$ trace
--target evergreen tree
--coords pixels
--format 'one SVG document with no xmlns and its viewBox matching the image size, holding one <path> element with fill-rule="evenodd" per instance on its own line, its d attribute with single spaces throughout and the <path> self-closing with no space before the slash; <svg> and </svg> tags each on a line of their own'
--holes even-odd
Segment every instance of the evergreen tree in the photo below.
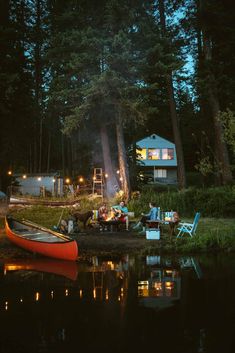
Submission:
<svg viewBox="0 0 235 353">
<path fill-rule="evenodd" d="M 0 67 L 1 88 L 0 99 L 0 109 L 2 126 L 0 134 L 1 147 L 0 158 L 1 164 L 5 170 L 10 167 L 16 171 L 25 171 L 29 165 L 29 156 L 28 152 L 31 139 L 32 118 L 34 115 L 34 108 L 32 92 L 32 79 L 29 62 L 27 56 L 27 52 L 29 40 L 28 35 L 28 28 L 29 11 L 27 2 L 23 1 L 6 1 L 1 3 L 1 15 Z"/>
<path fill-rule="evenodd" d="M 214 1 L 207 0 L 207 1 L 192 0 L 187 2 L 188 13 L 186 29 L 191 36 L 191 42 L 194 47 L 193 51 L 196 65 L 196 82 L 197 102 L 200 109 L 198 116 L 201 120 L 202 134 L 199 129 L 197 134 L 201 135 L 202 145 L 206 145 L 203 153 L 209 162 L 209 153 L 212 155 L 219 179 L 219 183 L 226 184 L 232 182 L 232 175 L 229 161 L 229 157 L 222 124 L 219 119 L 220 111 L 230 108 L 233 109 L 234 95 L 234 46 L 232 38 L 234 34 L 234 26 L 231 24 L 235 21 L 233 12 L 228 11 L 231 2 L 218 0 Z M 202 141 L 209 139 L 209 144 Z M 232 60 L 227 60 L 229 56 Z"/>
</svg>

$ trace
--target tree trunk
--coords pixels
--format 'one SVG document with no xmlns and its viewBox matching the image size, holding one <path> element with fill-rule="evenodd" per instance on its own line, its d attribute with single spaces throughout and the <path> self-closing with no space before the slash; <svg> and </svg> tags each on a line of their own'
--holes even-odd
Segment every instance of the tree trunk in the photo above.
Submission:
<svg viewBox="0 0 235 353">
<path fill-rule="evenodd" d="M 123 130 L 121 122 L 120 112 L 116 119 L 116 132 L 118 151 L 119 166 L 122 189 L 124 193 L 124 198 L 126 202 L 129 200 L 131 191 L 130 188 L 129 171 L 127 163 L 126 149 L 125 146 Z"/>
<path fill-rule="evenodd" d="M 208 69 L 208 73 L 206 79 L 207 91 L 208 99 L 212 114 L 215 137 L 215 146 L 216 156 L 219 162 L 219 171 L 221 178 L 221 183 L 224 185 L 231 183 L 233 179 L 230 166 L 228 152 L 226 143 L 224 140 L 224 133 L 222 125 L 219 119 L 220 106 L 218 101 L 216 85 L 217 85 L 216 80 L 213 73 L 210 68 L 212 67 L 212 45 L 210 39 L 205 30 L 203 32 L 203 44 L 205 63 Z"/>
<path fill-rule="evenodd" d="M 176 106 L 174 96 L 172 77 L 168 75 L 167 80 L 167 88 L 169 99 L 170 110 L 171 114 L 171 118 L 173 130 L 175 146 L 176 146 L 177 161 L 178 183 L 180 189 L 184 189 L 186 185 L 185 168 L 184 162 L 184 158 L 182 144 L 180 132 L 178 120 L 176 109 Z"/>
<path fill-rule="evenodd" d="M 35 121 L 34 128 L 34 136 L 35 138 L 33 146 L 33 172 L 36 173 L 38 172 L 38 147 L 37 134 L 38 136 L 37 131 L 37 126 Z"/>
<path fill-rule="evenodd" d="M 107 197 L 113 197 L 118 190 L 119 192 L 119 185 L 115 174 L 113 171 L 113 167 L 111 158 L 109 141 L 107 129 L 106 125 L 102 125 L 100 128 L 100 133 L 102 149 L 105 172 L 109 175 L 106 179 L 106 193 Z"/>
<path fill-rule="evenodd" d="M 64 177 L 65 175 L 65 151 L 64 140 L 64 136 L 62 132 L 61 134 L 61 148 L 62 164 L 62 171 Z"/>
<path fill-rule="evenodd" d="M 51 132 L 49 132 L 49 137 L 48 146 L 47 161 L 47 172 L 48 174 L 50 169 L 50 165 L 51 149 Z"/>
<path fill-rule="evenodd" d="M 35 98 L 37 110 L 37 113 L 40 120 L 39 123 L 40 128 L 39 143 L 39 147 L 38 168 L 38 172 L 41 173 L 42 171 L 42 149 L 43 145 L 42 138 L 43 120 L 41 104 L 42 102 L 42 72 L 41 51 L 42 41 L 41 30 L 42 32 L 41 25 L 41 15 L 42 17 L 41 11 L 42 13 L 41 6 L 41 0 L 37 0 L 36 3 L 36 16 L 35 35 L 35 39 L 34 60 L 35 64 L 34 68 L 35 84 Z"/>
<path fill-rule="evenodd" d="M 175 146 L 176 146 L 177 162 L 178 181 L 179 189 L 184 189 L 186 185 L 185 167 L 184 162 L 184 158 L 181 138 L 178 119 L 177 115 L 176 106 L 174 95 L 173 81 L 172 76 L 172 71 L 166 76 L 166 81 L 169 103 L 170 111 L 173 131 Z M 159 6 L 160 20 L 162 35 L 165 36 L 166 32 L 165 9 L 164 4 L 164 0 L 159 0 Z"/>
<path fill-rule="evenodd" d="M 39 139 L 39 163 L 38 170 L 40 174 L 42 170 L 42 140 L 43 126 L 43 122 L 41 118 L 40 122 L 40 126 Z"/>
<path fill-rule="evenodd" d="M 73 171 L 72 164 L 72 150 L 71 141 L 71 137 L 66 137 L 67 154 L 67 165 L 68 175 L 71 176 L 72 176 L 72 169 Z"/>
</svg>

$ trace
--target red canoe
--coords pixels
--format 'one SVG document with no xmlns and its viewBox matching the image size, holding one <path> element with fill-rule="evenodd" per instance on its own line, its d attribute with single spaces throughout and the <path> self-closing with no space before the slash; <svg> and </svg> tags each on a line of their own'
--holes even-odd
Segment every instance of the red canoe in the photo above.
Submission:
<svg viewBox="0 0 235 353">
<path fill-rule="evenodd" d="M 6 233 L 10 241 L 23 249 L 49 257 L 58 259 L 75 261 L 78 257 L 78 249 L 77 242 L 73 239 L 62 234 L 51 230 L 31 222 L 23 220 L 19 221 L 10 217 L 5 217 L 5 225 Z"/>
</svg>

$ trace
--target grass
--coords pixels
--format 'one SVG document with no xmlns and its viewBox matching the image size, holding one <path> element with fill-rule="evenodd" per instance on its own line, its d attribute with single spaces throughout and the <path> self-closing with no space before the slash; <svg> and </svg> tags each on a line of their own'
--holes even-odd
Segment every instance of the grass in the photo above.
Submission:
<svg viewBox="0 0 235 353">
<path fill-rule="evenodd" d="M 174 237 L 171 241 L 168 237 L 164 237 L 162 251 L 167 252 L 187 253 L 200 252 L 231 251 L 235 251 L 235 224 L 234 219 L 224 218 L 204 218 L 202 217 L 199 222 L 196 235 L 192 238 L 185 236 L 182 239 Z M 32 221 L 46 227 L 50 228 L 59 222 L 60 217 L 66 218 L 68 217 L 70 208 L 54 207 L 48 207 L 39 205 L 41 206 L 33 206 L 12 211 L 10 212 L 15 218 L 20 219 L 24 218 Z M 93 203 L 91 208 L 91 202 L 87 200 L 80 206 L 83 211 L 94 208 L 95 208 Z M 146 253 L 154 251 L 154 246 L 147 245 L 143 251 Z M 4 228 L 4 220 L 0 218 L 0 227 Z M 182 216 L 183 221 L 192 221 L 192 219 L 185 219 Z"/>
<path fill-rule="evenodd" d="M 201 218 L 197 230 L 196 235 L 193 237 L 184 236 L 184 237 L 180 239 L 176 239 L 176 248 L 181 252 L 191 252 L 195 251 L 200 252 L 211 252 L 220 250 L 225 251 L 235 251 L 235 228 L 234 219 L 216 218 Z"/>
</svg>

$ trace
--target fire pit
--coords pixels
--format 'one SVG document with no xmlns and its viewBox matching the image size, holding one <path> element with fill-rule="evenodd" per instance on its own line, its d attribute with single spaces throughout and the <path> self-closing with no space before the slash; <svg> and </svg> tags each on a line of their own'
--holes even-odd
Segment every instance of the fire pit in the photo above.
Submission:
<svg viewBox="0 0 235 353">
<path fill-rule="evenodd" d="M 109 232 L 118 231 L 119 229 L 119 225 L 122 224 L 123 224 L 123 222 L 118 220 L 110 220 L 102 221 L 103 220 L 99 221 L 100 227 L 100 231 L 111 231 Z"/>
</svg>

